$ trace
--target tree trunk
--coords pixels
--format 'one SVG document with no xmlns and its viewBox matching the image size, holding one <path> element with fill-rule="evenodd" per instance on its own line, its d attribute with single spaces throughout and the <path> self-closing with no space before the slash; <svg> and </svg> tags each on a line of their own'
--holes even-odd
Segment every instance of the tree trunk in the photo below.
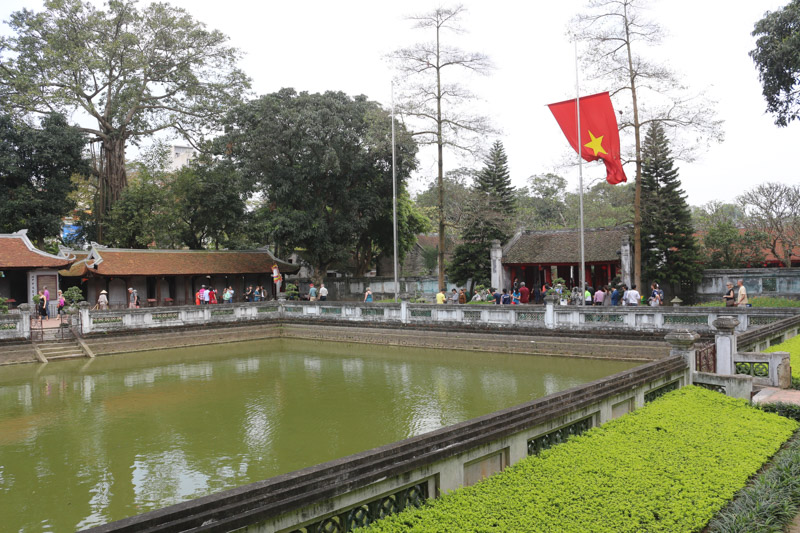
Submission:
<svg viewBox="0 0 800 533">
<path fill-rule="evenodd" d="M 641 280 L 642 270 L 642 244 L 641 227 L 642 223 L 641 212 L 641 174 L 642 170 L 641 151 L 640 128 L 637 99 L 636 86 L 632 61 L 632 55 L 630 41 L 630 24 L 627 12 L 627 4 L 624 8 L 624 17 L 629 73 L 631 88 L 635 142 L 636 173 L 635 184 L 634 217 L 634 282 L 638 290 L 642 290 Z"/>
<path fill-rule="evenodd" d="M 437 205 L 439 217 L 439 226 L 438 230 L 439 234 L 438 265 L 438 287 L 441 288 L 445 287 L 444 280 L 445 275 L 444 271 L 445 265 L 444 259 L 445 249 L 445 223 L 444 202 L 443 169 L 443 152 L 442 121 L 441 102 L 442 98 L 441 87 L 440 61 L 439 26 L 437 26 L 436 41 L 437 50 L 436 53 L 437 94 L 436 92 L 437 106 L 437 130 L 438 172 L 437 180 L 438 188 L 438 196 Z"/>
<path fill-rule="evenodd" d="M 98 241 L 103 242 L 105 216 L 119 198 L 127 185 L 127 178 L 125 164 L 125 138 L 118 136 L 111 136 L 101 141 L 99 175 L 98 207 L 96 217 L 98 225 Z"/>
</svg>

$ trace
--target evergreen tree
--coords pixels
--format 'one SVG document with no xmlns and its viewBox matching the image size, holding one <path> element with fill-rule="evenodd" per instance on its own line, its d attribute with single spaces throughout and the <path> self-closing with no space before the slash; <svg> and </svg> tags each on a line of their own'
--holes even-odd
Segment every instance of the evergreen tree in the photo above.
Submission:
<svg viewBox="0 0 800 533">
<path fill-rule="evenodd" d="M 494 196 L 496 209 L 510 215 L 515 211 L 515 191 L 511 184 L 510 174 L 507 159 L 502 142 L 498 140 L 492 146 L 487 157 L 484 161 L 485 167 L 476 175 L 475 190 Z"/>
<path fill-rule="evenodd" d="M 663 127 L 657 122 L 651 124 L 646 136 L 643 148 L 642 185 L 642 231 L 643 283 L 658 282 L 666 287 L 671 285 L 674 292 L 689 294 L 693 285 L 700 281 L 702 270 L 692 223 L 691 211 L 686 201 L 686 196 L 681 187 L 677 169 L 674 168 L 668 141 Z M 647 293 L 648 287 L 642 287 L 642 293 Z"/>
</svg>

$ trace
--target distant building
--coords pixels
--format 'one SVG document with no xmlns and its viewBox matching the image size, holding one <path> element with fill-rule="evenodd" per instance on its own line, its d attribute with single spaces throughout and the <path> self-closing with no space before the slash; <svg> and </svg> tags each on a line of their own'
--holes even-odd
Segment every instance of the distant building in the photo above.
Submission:
<svg viewBox="0 0 800 533">
<path fill-rule="evenodd" d="M 185 166 L 197 155 L 197 151 L 194 148 L 186 146 L 173 146 L 171 148 L 171 156 L 169 170 L 172 171 L 176 171 Z"/>
<path fill-rule="evenodd" d="M 76 259 L 74 255 L 69 256 L 61 254 L 57 255 L 50 254 L 35 248 L 27 236 L 27 230 L 23 229 L 15 233 L 9 234 L 0 234 L 0 297 L 6 298 L 13 307 L 23 303 L 33 303 L 33 296 L 41 289 L 47 287 L 52 301 L 56 297 L 59 287 L 57 270 L 69 268 Z"/>
<path fill-rule="evenodd" d="M 510 287 L 516 277 L 530 287 L 552 284 L 554 277 L 562 278 L 570 288 L 580 283 L 580 231 L 576 229 L 560 229 L 539 231 L 525 230 L 519 232 L 504 246 L 496 245 L 492 251 L 492 287 Z M 584 244 L 585 282 L 593 288 L 608 284 L 617 276 L 625 283 L 631 284 L 632 265 L 631 226 L 619 226 L 608 228 L 590 228 L 584 230 Z"/>
</svg>

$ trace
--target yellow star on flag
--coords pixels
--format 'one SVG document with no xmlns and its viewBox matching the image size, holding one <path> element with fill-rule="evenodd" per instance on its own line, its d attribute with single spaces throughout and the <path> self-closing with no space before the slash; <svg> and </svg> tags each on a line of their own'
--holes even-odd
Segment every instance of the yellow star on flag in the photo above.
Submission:
<svg viewBox="0 0 800 533">
<path fill-rule="evenodd" d="M 604 136 L 595 137 L 590 130 L 589 133 L 591 140 L 590 142 L 585 144 L 584 146 L 594 151 L 594 156 L 597 156 L 599 154 L 607 154 L 606 150 L 602 146 L 602 141 Z"/>
</svg>

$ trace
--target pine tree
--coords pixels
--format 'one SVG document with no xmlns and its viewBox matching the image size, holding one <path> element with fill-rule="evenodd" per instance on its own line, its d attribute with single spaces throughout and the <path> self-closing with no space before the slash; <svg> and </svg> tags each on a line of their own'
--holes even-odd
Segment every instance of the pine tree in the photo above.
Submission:
<svg viewBox="0 0 800 533">
<path fill-rule="evenodd" d="M 693 285 L 700 281 L 702 270 L 689 207 L 678 176 L 678 170 L 673 167 L 674 163 L 664 129 L 659 123 L 652 123 L 647 133 L 642 152 L 642 231 L 643 283 L 657 282 L 666 287 L 671 286 L 675 293 L 691 294 Z M 642 287 L 642 292 L 647 295 L 648 287 Z"/>
<path fill-rule="evenodd" d="M 485 166 L 476 177 L 475 189 L 495 197 L 497 211 L 502 211 L 511 216 L 515 210 L 515 192 L 511 182 L 507 159 L 502 142 L 498 140 L 492 146 L 487 157 L 484 161 Z"/>
</svg>

